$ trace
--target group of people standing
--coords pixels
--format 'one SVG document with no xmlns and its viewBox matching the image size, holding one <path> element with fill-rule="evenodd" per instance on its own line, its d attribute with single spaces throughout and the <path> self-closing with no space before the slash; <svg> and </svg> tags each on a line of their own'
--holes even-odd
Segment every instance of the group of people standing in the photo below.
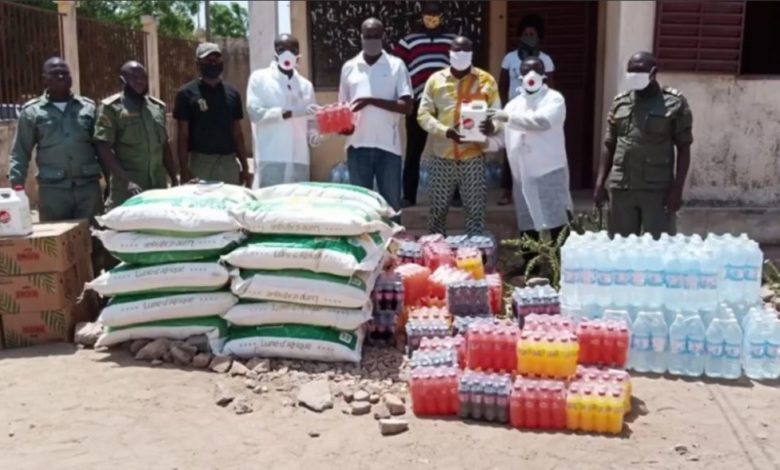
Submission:
<svg viewBox="0 0 780 470">
<path fill-rule="evenodd" d="M 346 154 L 351 184 L 377 189 L 396 210 L 416 205 L 421 155 L 430 136 L 433 154 L 430 158 L 430 233 L 444 233 L 449 208 L 458 198 L 464 207 L 468 234 L 484 233 L 487 196 L 485 152 L 506 148 L 503 204 L 514 201 L 520 231 L 534 234 L 543 229 L 555 233 L 568 223 L 572 207 L 564 134 L 566 107 L 564 97 L 553 89 L 554 62 L 540 48 L 545 25 L 535 14 L 520 21 L 518 48 L 506 54 L 498 82 L 487 72 L 473 65 L 473 41 L 446 31 L 440 2 L 423 2 L 420 29 L 400 40 L 392 54 L 385 50 L 385 30 L 381 21 L 372 17 L 361 24 L 361 52 L 342 65 L 338 101 L 350 103 L 354 114 L 353 125 L 340 131 L 346 138 Z M 320 134 L 313 118 L 318 109 L 312 84 L 297 71 L 301 48 L 296 38 L 284 33 L 274 42 L 275 56 L 270 65 L 251 74 L 246 95 L 246 111 L 254 129 L 254 178 L 250 174 L 240 122 L 244 117 L 244 106 L 237 90 L 223 81 L 223 53 L 215 43 L 200 43 L 195 54 L 200 77 L 182 86 L 175 99 L 173 116 L 177 123 L 177 163 L 173 157 L 166 128 L 166 104 L 148 94 L 148 76 L 143 65 L 132 60 L 120 68 L 121 91 L 97 104 L 71 92 L 72 81 L 67 63 L 55 57 L 42 66 L 46 93 L 23 106 L 10 161 L 9 180 L 13 186 L 24 186 L 33 149 L 37 148 L 41 221 L 94 217 L 103 210 L 104 200 L 99 181 L 102 174 L 108 182 L 107 206 L 115 206 L 143 191 L 202 179 L 256 187 L 310 180 L 310 149 L 328 137 Z M 679 209 L 688 168 L 692 121 L 690 109 L 680 92 L 657 85 L 655 60 L 650 53 L 638 53 L 629 61 L 626 78 L 631 90 L 616 97 L 609 115 L 608 129 L 594 194 L 596 204 L 610 203 L 610 231 L 626 235 L 643 229 L 655 235 L 674 231 L 674 213 Z M 462 106 L 472 101 L 485 101 L 489 116 L 478 127 L 488 137 L 484 143 L 465 141 L 460 125 Z M 406 122 L 406 156 L 402 159 L 401 126 Z"/>
</svg>

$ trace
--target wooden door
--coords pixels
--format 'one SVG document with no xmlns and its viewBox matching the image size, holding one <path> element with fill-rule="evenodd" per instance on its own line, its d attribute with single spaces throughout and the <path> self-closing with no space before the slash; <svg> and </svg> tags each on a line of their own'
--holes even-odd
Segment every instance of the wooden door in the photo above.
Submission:
<svg viewBox="0 0 780 470">
<path fill-rule="evenodd" d="M 567 118 L 565 127 L 566 143 L 572 189 L 592 188 L 593 184 L 593 139 L 595 112 L 595 84 L 598 1 L 509 1 L 507 9 L 507 48 L 514 51 L 519 41 L 518 25 L 523 16 L 534 13 L 541 16 L 545 23 L 545 36 L 541 49 L 552 57 L 555 67 L 555 88 L 565 96 L 567 108 Z"/>
</svg>

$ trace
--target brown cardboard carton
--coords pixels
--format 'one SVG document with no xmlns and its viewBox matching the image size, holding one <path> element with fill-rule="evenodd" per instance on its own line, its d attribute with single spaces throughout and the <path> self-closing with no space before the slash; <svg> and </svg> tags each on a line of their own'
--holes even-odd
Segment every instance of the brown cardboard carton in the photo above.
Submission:
<svg viewBox="0 0 780 470">
<path fill-rule="evenodd" d="M 26 237 L 12 237 L 0 238 L 0 275 L 11 276 L 30 274 L 57 272 L 65 272 L 80 259 L 87 257 L 91 252 L 91 242 L 88 222 L 84 220 L 41 224 L 35 224 L 33 233 Z"/>
<path fill-rule="evenodd" d="M 92 266 L 89 258 L 83 258 L 63 273 L 56 272 L 50 273 L 29 274 L 17 276 L 0 276 L 0 314 L 18 314 L 60 309 L 71 303 L 76 302 L 83 292 L 84 284 L 92 279 Z"/>
<path fill-rule="evenodd" d="M 2 324 L 2 336 L 6 348 L 16 348 L 54 342 L 68 342 L 72 341 L 76 323 L 84 321 L 94 321 L 97 310 L 96 296 L 88 295 L 81 302 L 67 305 L 63 308 L 32 313 L 0 315 L 0 324 Z"/>
</svg>

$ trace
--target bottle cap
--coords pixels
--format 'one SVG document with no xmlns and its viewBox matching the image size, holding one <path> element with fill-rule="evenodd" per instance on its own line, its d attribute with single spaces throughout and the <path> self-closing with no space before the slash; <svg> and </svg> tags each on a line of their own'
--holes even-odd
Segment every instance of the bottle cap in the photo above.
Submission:
<svg viewBox="0 0 780 470">
<path fill-rule="evenodd" d="M 24 189 L 24 185 L 18 184 L 16 185 L 14 185 L 13 188 L 14 191 L 23 191 Z"/>
</svg>

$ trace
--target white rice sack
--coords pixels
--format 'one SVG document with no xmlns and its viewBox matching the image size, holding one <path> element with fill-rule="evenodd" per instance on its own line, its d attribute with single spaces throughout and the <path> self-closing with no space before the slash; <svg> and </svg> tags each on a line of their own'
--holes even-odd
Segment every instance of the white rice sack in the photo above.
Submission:
<svg viewBox="0 0 780 470">
<path fill-rule="evenodd" d="M 95 347 L 106 347 L 139 339 L 153 339 L 164 338 L 172 340 L 185 340 L 192 336 L 206 334 L 212 352 L 218 353 L 222 350 L 222 346 L 227 333 L 227 326 L 224 320 L 218 317 L 203 317 L 199 318 L 188 318 L 141 323 L 118 327 L 108 327 L 102 335 L 97 340 Z"/>
<path fill-rule="evenodd" d="M 360 362 L 364 335 L 363 330 L 351 331 L 343 331 L 315 326 L 299 325 L 279 325 L 275 326 L 240 327 L 230 328 L 222 351 L 224 355 L 233 355 L 243 358 L 264 357 L 335 362 Z"/>
<path fill-rule="evenodd" d="M 291 196 L 280 198 L 253 201 L 240 208 L 231 209 L 230 212 L 247 231 L 255 233 L 330 236 L 353 236 L 369 233 L 379 232 L 387 238 L 400 228 L 372 209 L 353 202 L 319 198 Z"/>
<path fill-rule="evenodd" d="M 122 231 L 138 231 L 170 235 L 191 234 L 207 234 L 240 230 L 238 222 L 227 212 L 231 209 L 242 206 L 255 199 L 251 191 L 243 187 L 218 183 L 201 183 L 184 185 L 172 188 L 146 191 L 131 198 L 120 206 L 97 218 L 100 224 L 113 230 Z"/>
<path fill-rule="evenodd" d="M 278 302 L 247 302 L 238 304 L 229 309 L 223 317 L 230 325 L 245 326 L 276 325 L 281 324 L 299 324 L 334 328 L 342 330 L 354 330 L 371 319 L 372 315 L 372 303 L 367 303 L 363 308 L 355 309 L 315 306 Z"/>
<path fill-rule="evenodd" d="M 357 271 L 374 271 L 385 256 L 386 240 L 378 234 L 365 234 L 357 237 L 319 237 L 296 235 L 254 235 L 242 246 L 224 256 L 223 260 L 233 266 L 244 269 L 274 270 L 287 269 L 299 269 L 342 276 L 350 276 Z"/>
<path fill-rule="evenodd" d="M 178 294 L 154 294 L 126 295 L 114 297 L 102 311 L 98 320 L 103 324 L 110 327 L 118 327 L 153 321 L 187 318 L 222 316 L 239 301 L 231 292 L 215 292 L 188 293 Z"/>
<path fill-rule="evenodd" d="M 362 308 L 369 300 L 377 275 L 376 273 L 357 273 L 350 277 L 343 277 L 320 273 L 298 270 L 261 271 L 247 270 L 235 270 L 231 272 L 232 278 L 231 289 L 234 294 L 243 299 L 274 301 L 320 306 L 351 308 Z"/>
<path fill-rule="evenodd" d="M 229 252 L 240 244 L 247 237 L 241 232 L 226 232 L 197 237 L 177 237 L 137 232 L 120 232 L 108 230 L 104 231 L 93 231 L 93 235 L 100 239 L 104 246 L 113 256 L 121 261 L 132 264 L 158 264 L 207 259 L 212 259 Z"/>
<path fill-rule="evenodd" d="M 103 296 L 110 296 L 147 293 L 214 291 L 220 289 L 226 285 L 229 279 L 229 271 L 217 262 L 188 262 L 151 266 L 143 266 L 124 264 L 102 274 L 92 281 L 86 284 L 86 288 L 93 290 Z"/>
<path fill-rule="evenodd" d="M 269 199 L 292 196 L 346 201 L 363 205 L 385 217 L 391 218 L 397 214 L 381 195 L 373 191 L 357 186 L 341 184 L 314 182 L 301 182 L 303 183 L 282 184 L 254 190 L 254 194 L 260 199 Z"/>
</svg>

